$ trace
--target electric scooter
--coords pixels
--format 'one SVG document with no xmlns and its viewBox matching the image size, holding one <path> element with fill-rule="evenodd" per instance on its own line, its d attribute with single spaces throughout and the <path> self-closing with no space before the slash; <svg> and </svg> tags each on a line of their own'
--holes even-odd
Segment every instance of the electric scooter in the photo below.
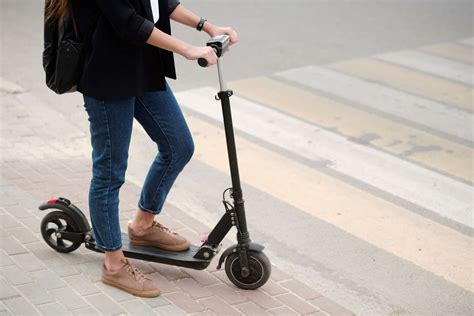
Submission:
<svg viewBox="0 0 474 316">
<path fill-rule="evenodd" d="M 152 246 L 136 246 L 129 243 L 128 234 L 122 232 L 122 249 L 126 257 L 147 261 L 156 262 L 199 270 L 205 269 L 219 252 L 224 238 L 234 225 L 237 230 L 237 243 L 225 250 L 221 255 L 216 269 L 220 269 L 224 261 L 226 274 L 230 281 L 238 287 L 244 289 L 257 289 L 266 283 L 271 273 L 271 263 L 263 251 L 264 246 L 251 241 L 247 227 L 243 197 L 240 180 L 230 105 L 230 98 L 233 94 L 232 90 L 227 89 L 223 76 L 220 59 L 229 45 L 229 38 L 226 34 L 211 38 L 206 45 L 212 47 L 219 58 L 217 64 L 220 89 L 215 98 L 221 102 L 230 169 L 232 186 L 224 191 L 222 199 L 225 209 L 225 213 L 200 246 L 192 245 L 187 251 L 175 252 L 168 251 Z M 41 223 L 41 231 L 43 238 L 48 245 L 55 250 L 62 253 L 68 253 L 74 251 L 84 243 L 86 248 L 96 252 L 103 252 L 96 247 L 90 224 L 83 212 L 68 199 L 60 197 L 49 201 L 39 206 L 39 210 L 53 210 L 44 217 Z M 199 58 L 198 62 L 201 67 L 207 66 L 207 61 Z"/>
</svg>

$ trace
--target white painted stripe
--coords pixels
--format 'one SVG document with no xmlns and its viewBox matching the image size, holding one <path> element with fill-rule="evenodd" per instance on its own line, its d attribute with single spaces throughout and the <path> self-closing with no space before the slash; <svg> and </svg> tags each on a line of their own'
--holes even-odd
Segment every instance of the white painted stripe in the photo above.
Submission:
<svg viewBox="0 0 474 316">
<path fill-rule="evenodd" d="M 445 58 L 439 57 L 416 51 L 407 51 L 409 50 L 379 55 L 375 56 L 375 58 L 390 62 L 411 68 L 428 73 L 459 82 L 470 85 L 474 85 L 474 66 L 453 61 Z"/>
<path fill-rule="evenodd" d="M 313 66 L 309 66 L 277 73 L 276 75 L 282 78 L 293 81 L 308 87 L 343 98 L 350 101 L 358 103 L 395 116 L 462 139 L 472 142 L 473 138 L 472 128 L 474 121 L 474 116 L 461 110 L 436 102 L 380 85 L 337 72 L 329 69 Z"/>
<path fill-rule="evenodd" d="M 468 38 L 460 40 L 458 42 L 466 45 L 473 46 L 474 46 L 474 37 L 470 38 Z"/>
<path fill-rule="evenodd" d="M 472 228 L 473 224 L 472 213 L 472 187 L 421 167 L 366 146 L 351 142 L 345 138 L 279 112 L 241 98 L 235 95 L 232 99 L 233 122 L 235 128 L 250 134 L 264 141 L 294 153 L 312 161 L 329 161 L 328 167 L 435 212 L 442 216 Z M 177 93 L 177 97 L 181 105 L 216 120 L 222 121 L 221 107 L 210 102 L 215 94 L 215 89 L 208 87 Z"/>
</svg>

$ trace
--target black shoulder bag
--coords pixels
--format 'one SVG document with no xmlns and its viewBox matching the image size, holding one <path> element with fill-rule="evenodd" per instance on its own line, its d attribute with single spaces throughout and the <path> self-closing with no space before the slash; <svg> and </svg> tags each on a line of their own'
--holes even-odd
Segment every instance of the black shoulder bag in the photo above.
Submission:
<svg viewBox="0 0 474 316">
<path fill-rule="evenodd" d="M 49 88 L 58 94 L 76 91 L 83 67 L 84 44 L 81 39 L 77 30 L 76 22 L 72 10 L 72 5 L 68 9 L 61 24 L 56 17 L 44 21 L 44 37 L 43 66 L 46 76 L 46 83 Z M 46 4 L 45 8 L 47 8 L 50 0 L 46 0 Z"/>
</svg>

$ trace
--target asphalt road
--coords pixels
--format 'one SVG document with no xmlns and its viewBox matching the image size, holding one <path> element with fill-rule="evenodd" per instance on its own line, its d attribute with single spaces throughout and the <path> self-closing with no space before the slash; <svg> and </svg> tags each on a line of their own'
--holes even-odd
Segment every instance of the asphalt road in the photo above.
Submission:
<svg viewBox="0 0 474 316">
<path fill-rule="evenodd" d="M 266 246 L 272 262 L 308 285 L 360 315 L 466 315 L 473 310 L 472 269 L 472 259 L 472 213 L 466 215 L 465 192 L 472 192 L 472 123 L 460 124 L 472 111 L 472 82 L 462 83 L 466 67 L 454 73 L 436 68 L 434 78 L 427 69 L 409 78 L 424 78 L 408 84 L 404 78 L 392 94 L 385 93 L 375 106 L 371 103 L 378 90 L 351 77 L 344 87 L 341 72 L 356 74 L 355 64 L 340 64 L 346 61 L 356 61 L 376 55 L 379 61 L 390 58 L 386 53 L 418 50 L 438 43 L 455 43 L 461 64 L 472 68 L 472 63 L 464 54 L 469 46 L 457 41 L 474 36 L 473 21 L 473 1 L 303 1 L 255 0 L 241 1 L 182 1 L 189 8 L 217 24 L 233 26 L 239 33 L 240 41 L 224 59 L 225 74 L 236 92 L 236 126 L 243 168 L 252 168 L 251 172 L 243 172 L 244 191 L 252 237 Z M 216 221 L 221 211 L 219 199 L 221 192 L 229 183 L 219 121 L 213 106 L 209 92 L 192 89 L 210 86 L 217 89 L 217 79 L 214 69 L 202 69 L 195 64 L 177 56 L 178 81 L 171 83 L 186 113 L 200 150 L 178 180 L 169 199 L 191 215 L 206 222 Z M 46 102 L 72 123 L 87 129 L 80 94 L 58 97 L 45 88 L 41 66 L 42 24 L 42 0 L 1 0 L 1 77 L 24 87 Z M 144 135 L 137 131 L 131 150 L 128 178 L 139 185 L 153 155 Z M 194 44 L 205 43 L 207 37 L 187 28 L 175 25 L 173 34 Z M 328 116 L 355 118 L 361 112 L 360 120 L 327 123 L 323 118 L 325 101 L 333 111 Z M 403 142 L 405 130 L 407 140 L 424 136 L 427 142 L 398 151 L 392 147 Z M 338 71 L 338 75 L 316 68 L 277 73 L 289 69 L 330 64 Z M 384 72 L 380 79 L 368 78 L 367 67 L 363 67 L 362 77 L 370 82 L 382 82 L 389 72 Z M 446 88 L 447 93 L 428 90 L 428 82 Z M 394 133 L 392 145 L 380 143 L 390 132 Z M 370 131 L 363 129 L 364 122 L 374 126 Z M 400 105 L 400 113 L 393 110 L 392 103 Z M 416 115 L 416 105 L 427 111 Z M 459 99 L 462 92 L 468 96 L 465 103 Z M 396 83 L 383 81 L 383 89 Z M 335 144 L 324 148 L 325 141 Z M 340 104 L 350 104 L 350 110 Z"/>
</svg>

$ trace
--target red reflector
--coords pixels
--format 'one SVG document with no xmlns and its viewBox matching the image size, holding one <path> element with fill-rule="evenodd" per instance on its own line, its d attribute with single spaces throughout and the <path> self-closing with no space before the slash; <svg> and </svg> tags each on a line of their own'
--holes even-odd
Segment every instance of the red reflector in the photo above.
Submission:
<svg viewBox="0 0 474 316">
<path fill-rule="evenodd" d="M 50 201 L 49 199 L 47 203 L 50 204 L 56 204 L 57 203 L 57 199 L 51 199 Z"/>
</svg>

